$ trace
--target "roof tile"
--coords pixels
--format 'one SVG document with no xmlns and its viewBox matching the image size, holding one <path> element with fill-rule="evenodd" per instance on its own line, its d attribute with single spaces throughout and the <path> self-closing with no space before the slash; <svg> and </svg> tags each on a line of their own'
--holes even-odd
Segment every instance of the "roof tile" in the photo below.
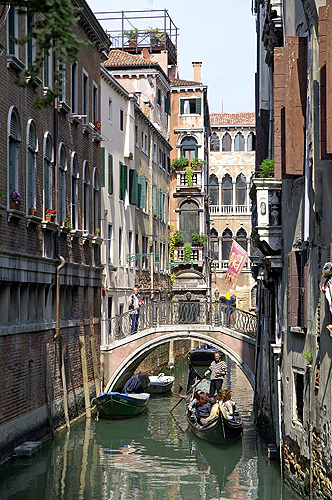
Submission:
<svg viewBox="0 0 332 500">
<path fill-rule="evenodd" d="M 194 86 L 198 85 L 199 86 L 203 85 L 202 83 L 193 81 L 178 79 L 174 78 L 170 78 L 171 87 L 172 86 Z"/>
<path fill-rule="evenodd" d="M 108 59 L 101 64 L 107 67 L 112 66 L 145 66 L 158 65 L 158 61 L 147 60 L 140 56 L 130 54 L 124 51 L 118 49 L 114 49 L 109 52 Z"/>
<path fill-rule="evenodd" d="M 224 126 L 237 125 L 248 125 L 255 126 L 255 112 L 243 112 L 241 113 L 216 113 L 210 114 L 211 126 L 216 125 Z"/>
</svg>

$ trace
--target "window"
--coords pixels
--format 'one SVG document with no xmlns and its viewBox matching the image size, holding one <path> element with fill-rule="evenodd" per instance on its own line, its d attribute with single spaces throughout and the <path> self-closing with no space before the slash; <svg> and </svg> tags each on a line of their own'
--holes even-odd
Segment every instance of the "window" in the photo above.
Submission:
<svg viewBox="0 0 332 500">
<path fill-rule="evenodd" d="M 180 230 L 183 231 L 184 243 L 191 242 L 192 240 L 192 232 L 200 233 L 199 215 L 198 206 L 196 202 L 192 200 L 188 200 L 183 203 L 180 208 Z"/>
<path fill-rule="evenodd" d="M 59 156 L 59 169 L 58 192 L 58 217 L 60 222 L 64 222 L 66 218 L 66 184 L 65 180 L 66 164 L 66 155 L 65 148 L 63 144 L 61 144 L 59 150 L 60 151 Z"/>
<path fill-rule="evenodd" d="M 301 423 L 303 424 L 303 420 L 304 400 L 304 374 L 296 371 L 294 371 L 294 377 L 295 399 L 295 419 Z"/>
<path fill-rule="evenodd" d="M 119 251 L 118 258 L 118 262 L 120 266 L 122 265 L 122 261 L 123 241 L 123 232 L 122 228 L 119 228 L 119 245 L 118 249 Z"/>
<path fill-rule="evenodd" d="M 153 216 L 158 217 L 159 217 L 159 191 L 156 185 L 154 185 L 152 186 L 153 202 Z"/>
<path fill-rule="evenodd" d="M 153 143 L 153 160 L 156 164 L 157 162 L 157 147 L 156 143 Z"/>
<path fill-rule="evenodd" d="M 113 234 L 113 228 L 112 224 L 108 224 L 108 237 L 107 241 L 108 255 L 108 262 L 111 263 L 113 262 L 113 246 L 112 242 Z"/>
<path fill-rule="evenodd" d="M 231 151 L 231 137 L 229 133 L 227 133 L 223 136 L 222 141 L 222 151 Z"/>
<path fill-rule="evenodd" d="M 229 259 L 229 255 L 232 243 L 232 233 L 230 229 L 227 228 L 223 231 L 222 236 L 222 260 L 225 261 Z"/>
<path fill-rule="evenodd" d="M 169 93 L 167 93 L 167 97 L 165 97 L 164 102 L 164 106 L 165 114 L 166 112 L 169 116 L 171 113 L 171 100 L 169 96 Z"/>
<path fill-rule="evenodd" d="M 51 138 L 50 134 L 46 134 L 44 138 L 44 197 L 44 206 L 45 212 L 48 208 L 52 208 L 52 193 L 53 189 L 52 182 L 52 145 Z"/>
<path fill-rule="evenodd" d="M 305 328 L 307 325 L 307 309 L 308 277 L 308 261 L 307 250 L 302 251 L 293 251 L 288 254 L 288 326 L 291 328 Z"/>
<path fill-rule="evenodd" d="M 211 205 L 218 205 L 219 203 L 219 182 L 217 177 L 215 174 L 211 174 L 209 180 L 209 194 L 211 201 Z"/>
<path fill-rule="evenodd" d="M 159 150 L 159 166 L 162 167 L 162 151 L 160 147 Z"/>
<path fill-rule="evenodd" d="M 239 245 L 246 251 L 247 251 L 248 246 L 247 237 L 247 233 L 244 228 L 241 228 L 237 231 L 236 236 L 236 240 Z"/>
<path fill-rule="evenodd" d="M 139 251 L 139 235 L 140 234 L 136 233 L 135 238 L 135 252 L 137 256 L 140 252 Z M 135 262 L 135 267 L 138 268 L 139 268 L 139 259 L 136 259 Z"/>
<path fill-rule="evenodd" d="M 160 105 L 162 104 L 162 93 L 160 88 L 157 88 L 157 104 Z"/>
<path fill-rule="evenodd" d="M 83 70 L 82 92 L 82 114 L 86 116 L 83 117 L 83 123 L 88 125 L 89 121 L 89 78 L 87 73 Z"/>
<path fill-rule="evenodd" d="M 34 208 L 36 204 L 36 165 L 37 143 L 37 139 L 36 128 L 35 123 L 31 120 L 28 124 L 28 130 L 27 134 L 28 138 L 27 159 L 28 163 L 27 168 L 27 190 L 28 194 L 27 203 L 27 208 L 30 209 Z"/>
<path fill-rule="evenodd" d="M 43 82 L 44 88 L 51 88 L 52 86 L 51 81 L 52 83 L 52 56 L 50 51 L 44 51 L 44 57 L 43 78 Z"/>
<path fill-rule="evenodd" d="M 142 150 L 147 156 L 148 154 L 148 136 L 143 130 L 141 133 L 142 146 Z"/>
<path fill-rule="evenodd" d="M 112 317 L 112 297 L 108 296 L 108 319 L 111 319 Z M 111 329 L 111 326 L 110 327 Z"/>
<path fill-rule="evenodd" d="M 181 156 L 183 156 L 188 160 L 190 165 L 190 163 L 192 158 L 197 157 L 197 143 L 196 138 L 188 136 L 190 137 L 186 137 L 182 140 L 181 147 Z"/>
<path fill-rule="evenodd" d="M 32 16 L 27 16 L 27 45 L 26 43 L 27 51 L 27 66 L 29 70 L 34 61 L 36 56 L 36 44 L 35 39 L 31 36 L 34 31 L 33 22 L 34 24 L 34 17 Z"/>
<path fill-rule="evenodd" d="M 16 108 L 12 107 L 9 112 L 10 117 L 9 122 L 8 140 L 9 156 L 9 190 L 10 194 L 13 190 L 19 191 L 19 152 L 20 148 L 21 136 L 19 116 Z"/>
<path fill-rule="evenodd" d="M 227 174 L 223 177 L 222 182 L 222 205 L 232 205 L 233 196 L 232 195 L 232 190 L 233 188 L 231 175 Z"/>
<path fill-rule="evenodd" d="M 8 16 L 8 53 L 11 55 L 16 55 L 17 49 L 17 43 L 16 45 L 15 40 L 17 37 L 17 20 L 15 7 L 12 5 L 10 5 Z"/>
<path fill-rule="evenodd" d="M 219 136 L 215 131 L 210 138 L 210 151 L 220 151 L 220 140 Z"/>
<path fill-rule="evenodd" d="M 160 192 L 160 218 L 164 223 L 165 221 L 165 195 L 161 190 Z"/>
<path fill-rule="evenodd" d="M 93 221 L 94 229 L 99 228 L 99 182 L 97 169 L 95 167 L 93 175 Z"/>
<path fill-rule="evenodd" d="M 71 158 L 71 223 L 74 229 L 78 229 L 78 174 L 79 176 L 78 163 L 77 155 L 74 151 Z"/>
<path fill-rule="evenodd" d="M 237 176 L 236 181 L 236 205 L 245 206 L 246 204 L 246 190 L 247 186 L 245 177 L 242 173 Z"/>
<path fill-rule="evenodd" d="M 139 147 L 139 141 L 138 126 L 139 125 L 135 124 L 135 143 L 136 147 Z"/>
<path fill-rule="evenodd" d="M 58 68 L 60 73 L 62 76 L 63 80 L 61 84 L 61 91 L 59 95 L 58 100 L 59 103 L 64 102 L 65 102 L 66 98 L 66 69 L 64 64 L 59 64 Z"/>
<path fill-rule="evenodd" d="M 76 61 L 72 66 L 71 69 L 71 110 L 72 114 L 77 114 L 77 97 L 78 93 L 77 88 L 78 90 L 78 83 L 77 76 L 78 66 Z"/>
<path fill-rule="evenodd" d="M 129 231 L 128 240 L 128 252 L 131 256 L 132 252 L 132 243 L 133 235 L 132 231 Z M 133 264 L 131 260 L 129 264 L 131 268 L 132 266 L 133 268 Z"/>
<path fill-rule="evenodd" d="M 109 98 L 108 109 L 108 115 L 109 123 L 112 124 L 112 100 L 113 99 Z"/>
<path fill-rule="evenodd" d="M 255 151 L 256 147 L 256 137 L 254 133 L 250 133 L 248 136 L 247 141 L 247 150 L 250 151 Z"/>
<path fill-rule="evenodd" d="M 120 200 L 124 201 L 125 199 L 125 195 L 128 185 L 127 186 L 128 181 L 127 176 L 128 178 L 127 170 L 128 170 L 126 165 L 125 165 L 120 162 L 120 192 L 119 196 Z"/>
<path fill-rule="evenodd" d="M 244 136 L 239 132 L 238 132 L 235 137 L 234 146 L 234 150 L 237 151 L 244 151 Z"/>
<path fill-rule="evenodd" d="M 94 82 L 93 81 L 92 90 L 92 104 L 93 124 L 94 124 L 98 121 L 99 117 L 98 106 L 98 85 Z"/>
<path fill-rule="evenodd" d="M 120 131 L 123 132 L 124 132 L 124 113 L 123 109 L 120 109 Z"/>
<path fill-rule="evenodd" d="M 145 206 L 144 208 L 145 212 L 148 212 L 148 182 L 145 178 Z"/>
<path fill-rule="evenodd" d="M 108 154 L 108 193 L 109 195 L 113 195 L 113 156 L 110 154 Z"/>
<path fill-rule="evenodd" d="M 138 176 L 137 179 L 137 207 L 140 208 L 145 209 L 146 203 L 145 204 L 146 194 L 146 180 L 144 176 Z"/>
<path fill-rule="evenodd" d="M 191 99 L 180 99 L 180 115 L 187 114 L 201 114 L 201 99 L 199 98 L 193 98 Z"/>
<path fill-rule="evenodd" d="M 162 167 L 164 171 L 166 168 L 166 154 L 163 150 L 162 155 Z"/>
<path fill-rule="evenodd" d="M 90 179 L 88 162 L 84 160 L 83 165 L 83 228 L 85 231 L 89 231 L 89 199 Z M 99 226 L 94 226 L 97 227 Z"/>
<path fill-rule="evenodd" d="M 154 245 L 154 257 L 154 271 L 157 272 L 158 272 L 158 262 L 160 258 L 160 255 L 158 255 L 158 244 L 157 240 L 155 240 Z"/>
<path fill-rule="evenodd" d="M 143 254 L 147 254 L 148 252 L 148 237 L 146 236 L 142 236 L 142 252 Z M 143 269 L 147 270 L 149 266 L 148 264 L 149 260 L 148 257 L 144 256 L 146 257 L 142 257 L 142 265 Z"/>
<path fill-rule="evenodd" d="M 105 147 L 101 147 L 100 149 L 101 155 L 101 187 L 105 187 Z"/>
<path fill-rule="evenodd" d="M 218 233 L 216 229 L 214 228 L 212 228 L 210 232 L 210 236 L 211 250 L 212 259 L 216 261 L 219 261 L 219 246 Z"/>
<path fill-rule="evenodd" d="M 135 170 L 130 168 L 129 173 L 129 203 L 135 205 L 136 205 L 137 201 L 137 177 L 138 177 Z"/>
</svg>

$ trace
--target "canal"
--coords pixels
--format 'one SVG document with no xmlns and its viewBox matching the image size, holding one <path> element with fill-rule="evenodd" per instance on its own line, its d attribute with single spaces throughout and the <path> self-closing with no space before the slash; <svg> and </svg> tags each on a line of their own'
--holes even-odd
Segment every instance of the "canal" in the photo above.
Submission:
<svg viewBox="0 0 332 500">
<path fill-rule="evenodd" d="M 173 393 L 162 397 L 151 397 L 148 409 L 143 415 L 131 420 L 113 421 L 82 418 L 73 423 L 69 432 L 62 430 L 56 434 L 55 439 L 44 442 L 41 452 L 29 459 L 12 458 L 0 468 L 0 500 L 7 500 L 130 500 L 134 499 L 151 500 L 214 500 L 218 499 L 257 500 L 299 500 L 298 496 L 281 482 L 278 464 L 267 459 L 267 446 L 260 439 L 255 430 L 253 423 L 252 405 L 253 391 L 242 372 L 232 363 L 228 382 L 231 387 L 244 421 L 243 439 L 231 446 L 219 447 L 205 442 L 194 436 L 187 428 L 182 401 L 174 411 L 174 419 L 169 412 L 178 399 Z M 176 392 L 178 382 L 186 385 L 187 367 L 182 361 L 175 369 L 176 379 L 174 387 Z"/>
</svg>

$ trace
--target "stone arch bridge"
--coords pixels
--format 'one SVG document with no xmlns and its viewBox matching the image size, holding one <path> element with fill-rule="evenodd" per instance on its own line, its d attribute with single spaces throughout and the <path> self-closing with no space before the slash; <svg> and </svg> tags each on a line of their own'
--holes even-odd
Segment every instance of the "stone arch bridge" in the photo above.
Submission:
<svg viewBox="0 0 332 500">
<path fill-rule="evenodd" d="M 163 302 L 151 302 L 140 307 L 136 333 L 132 331 L 135 321 L 134 315 L 137 311 L 130 311 L 109 320 L 108 327 L 101 349 L 102 361 L 104 368 L 105 391 L 118 390 L 122 388 L 126 380 L 131 377 L 145 357 L 161 344 L 175 340 L 186 339 L 201 341 L 208 343 L 220 349 L 241 368 L 253 388 L 255 375 L 256 316 L 252 314 L 218 302 L 184 302 L 167 301 Z"/>
</svg>

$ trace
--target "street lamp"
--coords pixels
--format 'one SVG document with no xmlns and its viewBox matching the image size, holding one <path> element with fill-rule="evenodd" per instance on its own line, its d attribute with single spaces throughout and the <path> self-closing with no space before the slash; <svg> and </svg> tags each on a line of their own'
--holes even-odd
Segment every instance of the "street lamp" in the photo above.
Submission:
<svg viewBox="0 0 332 500">
<path fill-rule="evenodd" d="M 218 299 L 220 295 L 220 293 L 218 289 L 216 288 L 214 293 L 216 301 L 218 301 Z"/>
</svg>

